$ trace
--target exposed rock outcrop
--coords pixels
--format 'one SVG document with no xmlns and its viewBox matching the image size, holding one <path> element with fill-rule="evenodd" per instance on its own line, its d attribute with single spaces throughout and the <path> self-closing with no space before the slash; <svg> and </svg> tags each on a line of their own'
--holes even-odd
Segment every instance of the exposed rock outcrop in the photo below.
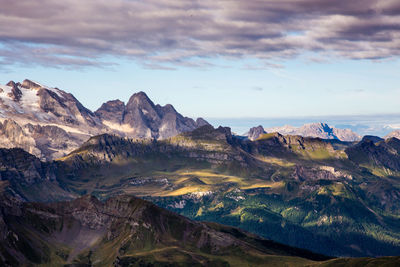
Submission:
<svg viewBox="0 0 400 267">
<path fill-rule="evenodd" d="M 6 149 L 0 148 L 0 184 L 6 183 L 5 191 L 21 200 L 30 201 L 50 201 L 73 198 L 75 195 L 65 190 L 57 179 L 64 170 L 58 168 L 58 164 L 51 162 L 42 162 L 36 157 L 19 148 Z"/>
<path fill-rule="evenodd" d="M 121 124 L 123 120 L 124 116 L 125 106 L 124 102 L 123 102 L 119 100 L 113 100 L 102 104 L 102 105 L 95 113 L 97 116 L 103 120 L 103 122 L 110 122 L 118 124 Z"/>
</svg>

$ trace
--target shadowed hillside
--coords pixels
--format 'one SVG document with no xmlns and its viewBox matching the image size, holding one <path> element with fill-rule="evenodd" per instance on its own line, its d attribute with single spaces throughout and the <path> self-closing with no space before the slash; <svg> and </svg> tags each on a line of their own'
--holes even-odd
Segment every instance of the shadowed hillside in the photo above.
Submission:
<svg viewBox="0 0 400 267">
<path fill-rule="evenodd" d="M 4 266 L 43 264 L 58 266 L 69 263 L 78 266 L 164 266 L 172 264 L 176 266 L 202 265 L 211 266 L 269 266 L 285 264 L 300 266 L 329 258 L 305 250 L 297 249 L 251 235 L 235 228 L 209 223 L 196 222 L 156 206 L 146 201 L 130 196 L 122 196 L 114 197 L 102 202 L 91 196 L 85 196 L 70 202 L 61 202 L 47 205 L 35 203 L 23 203 L 14 199 L 2 198 L 0 205 L 1 210 L 0 225 L 0 263 Z"/>
</svg>

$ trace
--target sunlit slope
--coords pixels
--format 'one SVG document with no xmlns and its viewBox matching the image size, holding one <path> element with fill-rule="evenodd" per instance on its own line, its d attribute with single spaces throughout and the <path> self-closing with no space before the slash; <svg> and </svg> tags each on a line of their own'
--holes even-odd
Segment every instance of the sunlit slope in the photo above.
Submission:
<svg viewBox="0 0 400 267">
<path fill-rule="evenodd" d="M 367 139 L 357 143 L 352 143 L 295 136 L 285 136 L 275 133 L 262 135 L 258 140 L 251 141 L 231 135 L 229 129 L 221 127 L 217 129 L 207 126 L 163 141 L 143 140 L 130 140 L 108 135 L 94 137 L 80 148 L 57 162 L 62 168 L 58 177 L 62 185 L 74 194 L 92 193 L 101 198 L 126 193 L 144 197 L 162 206 L 198 220 L 214 221 L 236 226 L 278 241 L 332 255 L 362 256 L 395 255 L 400 247 L 400 212 L 400 179 L 398 173 L 398 139 L 392 139 L 371 144 Z"/>
<path fill-rule="evenodd" d="M 226 186 L 243 189 L 276 187 L 283 185 L 281 181 L 289 176 L 310 175 L 314 172 L 322 172 L 329 176 L 340 175 L 330 165 L 338 165 L 345 169 L 352 170 L 353 166 L 344 160 L 346 156 L 343 150 L 338 150 L 330 143 L 317 139 L 305 139 L 301 137 L 284 137 L 277 134 L 271 134 L 271 138 L 262 138 L 258 141 L 246 143 L 232 136 L 226 128 L 220 128 L 215 130 L 210 126 L 205 126 L 193 132 L 182 134 L 164 141 L 138 140 L 122 139 L 114 136 L 104 135 L 92 138 L 79 149 L 59 161 L 66 163 L 79 175 L 79 179 L 68 179 L 64 181 L 78 190 L 85 190 L 91 193 L 107 194 L 119 190 L 142 195 L 152 195 L 159 196 L 184 194 L 202 191 L 226 189 Z M 303 166 L 308 167 L 306 171 L 302 171 Z M 349 175 L 345 170 L 342 175 Z"/>
</svg>

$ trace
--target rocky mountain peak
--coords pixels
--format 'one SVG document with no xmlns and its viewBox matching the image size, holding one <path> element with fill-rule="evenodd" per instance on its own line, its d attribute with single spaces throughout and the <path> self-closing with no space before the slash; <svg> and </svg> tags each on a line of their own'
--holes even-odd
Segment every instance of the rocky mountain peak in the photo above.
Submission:
<svg viewBox="0 0 400 267">
<path fill-rule="evenodd" d="M 162 107 L 159 105 L 157 106 L 161 108 L 161 112 L 168 113 L 172 113 L 176 114 L 177 112 L 174 107 L 170 104 L 166 104 L 166 105 Z"/>
<path fill-rule="evenodd" d="M 154 116 L 158 117 L 158 115 L 155 109 L 156 107 L 155 105 L 150 99 L 144 92 L 139 92 L 134 94 L 130 97 L 130 98 L 126 106 L 126 113 L 139 112 L 144 115 L 150 114 L 150 116 Z"/>
<path fill-rule="evenodd" d="M 128 102 L 127 106 L 130 105 L 138 105 L 142 106 L 145 105 L 149 105 L 154 107 L 155 106 L 153 102 L 151 100 L 147 95 L 145 92 L 141 91 L 140 92 L 134 93 L 130 98 Z"/>
<path fill-rule="evenodd" d="M 329 125 L 325 123 L 320 122 L 318 123 L 314 123 L 306 124 L 301 127 L 303 130 L 304 131 L 313 131 L 325 134 L 325 135 L 332 136 L 333 134 L 333 130 Z"/>
<path fill-rule="evenodd" d="M 20 82 L 16 83 L 13 81 L 9 81 L 6 85 L 10 87 L 18 87 L 22 85 L 19 83 Z"/>
<path fill-rule="evenodd" d="M 197 118 L 196 121 L 197 127 L 201 127 L 206 125 L 210 125 L 206 120 L 200 117 L 201 118 Z"/>
<path fill-rule="evenodd" d="M 122 122 L 123 116 L 125 109 L 125 103 L 118 99 L 116 100 L 112 100 L 102 104 L 100 108 L 96 111 L 95 112 L 96 116 L 100 117 L 102 121 L 106 121 L 120 123 Z"/>
<path fill-rule="evenodd" d="M 13 101 L 18 102 L 21 100 L 22 94 L 22 93 L 19 87 L 21 86 L 20 83 L 16 83 L 13 81 L 11 81 L 7 83 L 7 87 L 8 86 L 12 88 L 10 93 L 8 93 L 8 95 Z"/>
<path fill-rule="evenodd" d="M 114 100 L 107 101 L 107 102 L 102 104 L 102 106 L 97 110 L 106 109 L 104 110 L 115 109 L 119 109 L 117 110 L 124 109 L 125 107 L 125 103 L 122 101 L 118 99 Z"/>
<path fill-rule="evenodd" d="M 261 135 L 266 133 L 266 132 L 263 127 L 263 126 L 260 125 L 256 127 L 252 127 L 249 131 L 247 135 L 248 139 L 252 141 L 256 140 Z"/>
<path fill-rule="evenodd" d="M 22 83 L 21 87 L 28 89 L 37 89 L 35 90 L 42 88 L 43 86 L 36 82 L 34 82 L 28 79 L 25 79 Z"/>
<path fill-rule="evenodd" d="M 228 140 L 232 139 L 232 134 L 231 129 L 232 128 L 228 127 L 219 126 L 216 130 L 216 131 L 225 135 L 225 136 Z"/>
<path fill-rule="evenodd" d="M 144 92 L 138 92 L 131 96 L 125 108 L 120 123 L 115 117 L 113 122 L 117 122 L 130 128 L 130 132 L 129 135 L 136 137 L 163 139 L 176 135 L 180 133 L 190 131 L 196 129 L 199 125 L 192 119 L 185 117 L 178 113 L 174 107 L 170 104 L 164 105 L 166 106 L 155 105 Z M 206 125 L 205 121 L 200 120 L 200 125 Z"/>
</svg>

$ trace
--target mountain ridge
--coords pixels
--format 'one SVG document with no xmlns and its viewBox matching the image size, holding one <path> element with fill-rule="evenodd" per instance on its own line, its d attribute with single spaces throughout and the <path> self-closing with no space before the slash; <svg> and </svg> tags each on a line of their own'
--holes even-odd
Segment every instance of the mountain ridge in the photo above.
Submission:
<svg viewBox="0 0 400 267">
<path fill-rule="evenodd" d="M 2 197 L 0 201 L 0 262 L 6 266 L 30 264 L 47 264 L 60 265 L 65 264 L 97 266 L 127 266 L 131 264 L 147 265 L 192 264 L 199 266 L 215 265 L 220 266 L 240 266 L 247 264 L 260 266 L 270 265 L 277 261 L 298 263 L 304 265 L 330 259 L 330 257 L 283 245 L 273 241 L 263 239 L 232 227 L 193 221 L 141 199 L 131 196 L 121 195 L 102 202 L 88 194 L 72 201 L 47 204 L 19 202 L 18 200 Z"/>
</svg>

